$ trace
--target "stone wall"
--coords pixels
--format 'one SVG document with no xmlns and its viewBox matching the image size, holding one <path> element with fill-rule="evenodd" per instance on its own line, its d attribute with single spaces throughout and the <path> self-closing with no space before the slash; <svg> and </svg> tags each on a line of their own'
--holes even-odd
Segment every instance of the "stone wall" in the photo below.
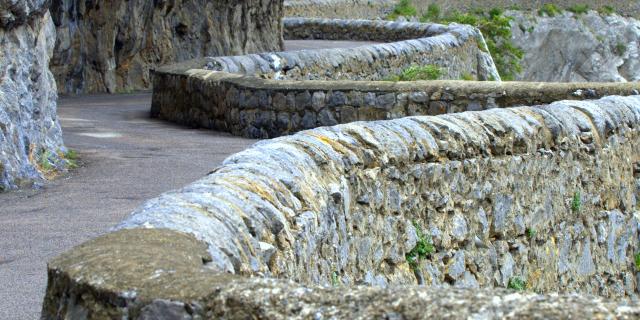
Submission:
<svg viewBox="0 0 640 320">
<path fill-rule="evenodd" d="M 53 0 L 52 13 L 57 29 L 58 37 L 51 66 L 61 93 L 122 92 L 151 88 L 150 70 L 157 66 L 209 55 L 242 54 L 278 50 L 282 48 L 282 0 L 209 1 L 205 0 L 133 1 L 116 0 L 112 1 Z"/>
<path fill-rule="evenodd" d="M 592 298 L 587 294 L 618 298 L 638 295 L 638 273 L 633 259 L 638 250 L 638 181 L 640 154 L 640 97 L 614 96 L 592 101 L 561 101 L 548 105 L 354 123 L 305 131 L 291 136 L 264 141 L 225 160 L 223 165 L 201 180 L 147 202 L 116 228 L 122 230 L 89 242 L 51 261 L 43 316 L 46 320 L 69 315 L 140 318 L 158 313 L 228 318 L 352 315 L 355 310 L 410 319 L 426 319 L 432 311 L 444 316 L 454 303 L 457 312 L 474 316 L 516 314 L 526 317 L 564 318 L 569 311 L 587 317 L 603 316 L 638 317 L 639 305 Z M 527 292 L 560 292 L 560 296 L 514 295 L 502 290 L 489 292 L 477 288 L 505 287 L 518 278 Z M 410 260 L 410 254 L 418 247 L 433 246 L 425 254 Z M 262 277 L 283 278 L 297 282 L 258 279 Z M 436 290 L 419 289 L 416 284 L 440 288 Z M 389 288 L 368 288 L 355 285 L 381 285 Z M 425 308 L 411 308 L 412 303 L 425 304 Z M 316 285 L 340 286 L 336 289 L 320 288 Z"/>
<path fill-rule="evenodd" d="M 53 77 L 48 67 L 55 39 L 55 30 L 48 11 L 48 1 L 13 1 L 1 0 L 0 5 L 0 191 L 20 186 L 26 186 L 43 178 L 43 176 L 65 166 L 60 156 L 64 149 L 61 131 L 56 114 L 56 102 L 57 98 L 56 87 Z"/>
<path fill-rule="evenodd" d="M 395 23 L 384 21 L 288 18 L 284 19 L 285 39 L 367 40 L 374 41 L 391 41 L 393 42 L 346 49 L 328 49 L 262 53 L 241 56 L 213 57 L 198 59 L 175 65 L 168 68 L 174 70 L 180 68 L 185 70 L 194 68 L 228 72 L 275 79 L 308 80 L 336 80 L 340 79 L 363 80 L 377 80 L 400 73 L 411 65 L 436 65 L 443 69 L 443 79 L 456 79 L 466 75 L 482 80 L 491 78 L 499 80 L 499 76 L 492 60 L 486 49 L 484 39 L 478 29 L 464 25 L 455 25 L 445 26 L 437 24 L 407 23 Z"/>
<path fill-rule="evenodd" d="M 608 5 L 614 8 L 616 12 L 623 15 L 636 17 L 640 16 L 640 5 L 637 1 L 619 0 L 493 0 L 484 0 L 480 3 L 476 0 L 411 0 L 413 6 L 418 9 L 419 14 L 425 13 L 428 6 L 435 3 L 444 12 L 451 12 L 455 11 L 470 12 L 477 8 L 487 9 L 496 8 L 526 10 L 539 10 L 544 4 L 551 3 L 561 8 L 569 8 L 576 5 L 586 5 L 590 8 L 596 10 Z M 384 17 L 390 12 L 400 0 L 285 0 L 285 16 L 320 18 L 373 19 L 380 17 Z"/>
<path fill-rule="evenodd" d="M 284 5 L 285 17 L 292 17 L 327 18 L 356 19 L 373 19 L 379 17 L 384 17 L 395 8 L 396 1 L 382 0 L 285 0 Z"/>
<path fill-rule="evenodd" d="M 390 119 L 416 115 L 433 115 L 513 106 L 542 104 L 564 99 L 592 99 L 608 95 L 626 95 L 637 94 L 640 90 L 640 83 L 563 83 L 444 81 L 393 82 L 369 81 L 296 81 L 272 80 L 198 69 L 184 70 L 180 68 L 171 70 L 167 68 L 155 74 L 154 90 L 151 110 L 152 116 L 189 126 L 207 128 L 254 138 L 269 138 L 292 133 L 300 130 L 351 122 Z"/>
</svg>

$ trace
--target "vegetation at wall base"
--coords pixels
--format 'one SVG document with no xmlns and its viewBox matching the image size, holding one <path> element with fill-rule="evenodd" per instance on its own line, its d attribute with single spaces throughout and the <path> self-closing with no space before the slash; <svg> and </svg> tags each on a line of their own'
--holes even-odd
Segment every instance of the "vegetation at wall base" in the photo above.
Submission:
<svg viewBox="0 0 640 320">
<path fill-rule="evenodd" d="M 396 75 L 390 76 L 384 79 L 386 81 L 408 81 L 431 80 L 435 80 L 439 79 L 443 75 L 443 70 L 439 67 L 434 65 L 430 65 L 420 66 L 414 65 L 402 71 L 400 75 Z"/>
<path fill-rule="evenodd" d="M 510 279 L 507 287 L 510 289 L 518 291 L 524 291 L 526 288 L 526 282 L 520 278 L 518 277 L 514 277 Z"/>
<path fill-rule="evenodd" d="M 589 10 L 589 6 L 585 4 L 575 4 L 575 5 L 568 7 L 567 10 L 577 15 L 586 14 Z"/>
</svg>

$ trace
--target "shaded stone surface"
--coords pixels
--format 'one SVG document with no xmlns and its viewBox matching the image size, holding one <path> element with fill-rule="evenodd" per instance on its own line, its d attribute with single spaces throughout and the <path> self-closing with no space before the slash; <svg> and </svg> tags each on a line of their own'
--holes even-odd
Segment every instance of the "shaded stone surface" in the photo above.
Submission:
<svg viewBox="0 0 640 320">
<path fill-rule="evenodd" d="M 53 0 L 51 12 L 56 25 L 58 37 L 51 66 L 61 93 L 111 92 L 127 92 L 132 90 L 149 89 L 151 85 L 149 70 L 156 66 L 209 55 L 223 55 L 270 51 L 282 49 L 282 0 L 207 1 L 203 0 L 135 1 L 105 1 Z"/>
<path fill-rule="evenodd" d="M 65 164 L 60 155 L 66 151 L 63 145 L 60 127 L 56 115 L 56 85 L 48 67 L 53 48 L 55 36 L 55 29 L 48 11 L 48 1 L 14 1 L 2 0 L 0 4 L 0 190 L 30 185 L 42 179 L 47 172 L 52 172 L 58 169 L 64 169 Z"/>
</svg>

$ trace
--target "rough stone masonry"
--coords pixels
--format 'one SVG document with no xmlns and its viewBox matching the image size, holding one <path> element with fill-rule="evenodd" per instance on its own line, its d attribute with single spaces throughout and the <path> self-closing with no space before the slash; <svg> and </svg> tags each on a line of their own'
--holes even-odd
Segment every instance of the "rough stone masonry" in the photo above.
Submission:
<svg viewBox="0 0 640 320">
<path fill-rule="evenodd" d="M 320 128 L 262 142 L 227 159 L 207 177 L 145 203 L 110 234 L 84 244 L 50 262 L 48 287 L 42 317 L 141 318 L 170 313 L 172 317 L 285 318 L 348 316 L 425 319 L 432 315 L 447 315 L 452 309 L 470 317 L 536 317 L 637 318 L 640 314 L 637 303 L 625 300 L 638 295 L 638 271 L 633 258 L 638 251 L 638 180 L 640 172 L 640 96 L 614 96 L 592 101 L 563 101 L 536 107 L 521 107 L 356 123 Z M 433 248 L 413 261 L 407 256 L 419 245 Z M 516 280 L 528 293 L 518 294 L 502 290 Z"/>
</svg>

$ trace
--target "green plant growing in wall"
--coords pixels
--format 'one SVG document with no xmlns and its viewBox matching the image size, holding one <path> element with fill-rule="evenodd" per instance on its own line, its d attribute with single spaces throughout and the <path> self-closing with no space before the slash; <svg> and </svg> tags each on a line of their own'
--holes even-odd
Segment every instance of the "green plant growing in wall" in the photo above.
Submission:
<svg viewBox="0 0 640 320">
<path fill-rule="evenodd" d="M 580 191 L 576 191 L 573 196 L 572 199 L 571 204 L 571 208 L 572 212 L 576 213 L 580 211 L 582 205 L 581 202 L 581 195 Z"/>
<path fill-rule="evenodd" d="M 436 80 L 440 78 L 443 73 L 442 69 L 437 66 L 433 65 L 427 65 L 425 66 L 412 66 L 402 71 L 400 75 L 388 77 L 384 80 L 391 81 L 407 81 L 430 80 Z"/>
<path fill-rule="evenodd" d="M 536 230 L 531 228 L 527 228 L 526 230 L 526 234 L 528 238 L 533 239 L 535 236 L 537 232 Z"/>
<path fill-rule="evenodd" d="M 586 14 L 589 10 L 589 6 L 585 4 L 577 4 L 570 6 L 567 10 L 577 15 Z"/>
<path fill-rule="evenodd" d="M 421 227 L 416 221 L 411 221 L 416 231 L 416 235 L 417 239 L 415 247 L 411 250 L 405 254 L 406 260 L 410 267 L 415 271 L 418 267 L 420 260 L 427 258 L 430 255 L 436 251 L 430 239 L 426 237 Z"/>
<path fill-rule="evenodd" d="M 48 173 L 54 170 L 54 165 L 50 162 L 51 152 L 43 149 L 39 156 L 39 158 L 38 165 L 43 172 Z"/>
<path fill-rule="evenodd" d="M 395 20 L 399 17 L 402 16 L 409 17 L 416 16 L 418 15 L 417 10 L 412 4 L 410 0 L 401 0 L 394 8 L 392 12 L 385 18 L 388 20 Z"/>
<path fill-rule="evenodd" d="M 520 278 L 518 277 L 513 277 L 509 280 L 507 288 L 518 291 L 524 291 L 526 287 L 526 282 Z"/>
<path fill-rule="evenodd" d="M 339 284 L 338 272 L 337 271 L 333 271 L 331 275 L 331 282 L 333 287 L 337 287 Z"/>
<path fill-rule="evenodd" d="M 555 5 L 551 3 L 547 3 L 542 6 L 542 8 L 538 10 L 538 14 L 541 16 L 546 15 L 549 17 L 553 17 L 561 13 L 561 9 L 560 9 Z"/>
<path fill-rule="evenodd" d="M 636 253 L 634 259 L 635 257 L 635 263 L 636 271 L 640 272 L 640 252 Z"/>
<path fill-rule="evenodd" d="M 620 56 L 621 56 L 625 54 L 627 50 L 627 46 L 623 43 L 622 42 L 618 42 L 615 47 L 615 53 Z"/>
</svg>

